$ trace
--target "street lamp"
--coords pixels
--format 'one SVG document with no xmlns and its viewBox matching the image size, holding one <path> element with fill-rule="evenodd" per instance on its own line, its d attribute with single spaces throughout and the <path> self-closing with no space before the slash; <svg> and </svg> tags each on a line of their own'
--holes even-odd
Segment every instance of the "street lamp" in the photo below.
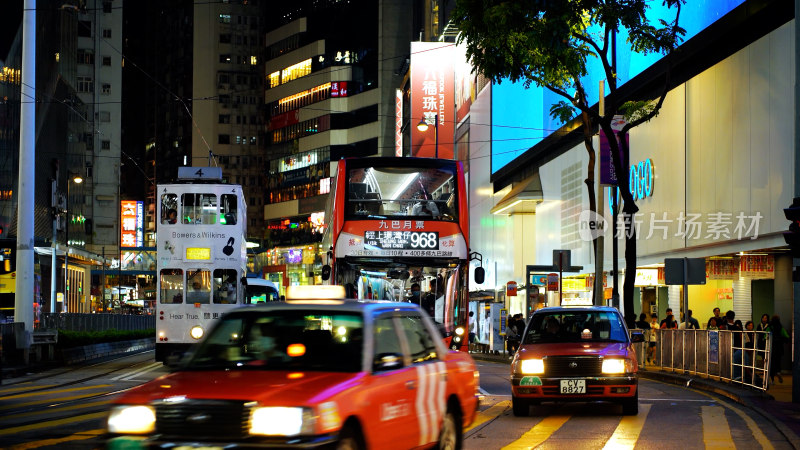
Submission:
<svg viewBox="0 0 800 450">
<path fill-rule="evenodd" d="M 83 183 L 83 177 L 76 175 L 67 180 L 67 193 L 65 206 L 65 242 L 66 240 L 64 275 L 64 303 L 62 307 L 62 312 L 68 312 L 69 288 L 69 283 L 68 260 L 70 248 L 69 239 L 69 226 L 71 221 L 69 212 L 70 186 L 72 183 L 79 184 Z"/>
<path fill-rule="evenodd" d="M 438 125 L 439 123 L 438 118 L 438 114 L 434 114 L 434 124 L 435 146 L 435 157 L 438 158 Z M 425 117 L 424 116 L 417 125 L 417 129 L 421 132 L 425 132 L 429 127 Z"/>
</svg>

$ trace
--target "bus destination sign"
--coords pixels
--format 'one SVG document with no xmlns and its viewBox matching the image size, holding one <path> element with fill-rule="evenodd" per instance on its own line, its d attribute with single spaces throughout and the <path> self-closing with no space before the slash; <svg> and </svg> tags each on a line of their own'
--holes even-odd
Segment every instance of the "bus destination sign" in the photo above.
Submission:
<svg viewBox="0 0 800 450">
<path fill-rule="evenodd" d="M 365 231 L 364 240 L 364 245 L 382 249 L 403 250 L 410 249 L 439 250 L 439 232 L 397 231 Z"/>
</svg>

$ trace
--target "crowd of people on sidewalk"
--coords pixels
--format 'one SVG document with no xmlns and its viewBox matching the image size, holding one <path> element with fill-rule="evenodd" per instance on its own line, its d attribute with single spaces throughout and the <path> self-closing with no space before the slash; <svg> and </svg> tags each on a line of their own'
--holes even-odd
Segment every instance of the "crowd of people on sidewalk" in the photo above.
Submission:
<svg viewBox="0 0 800 450">
<path fill-rule="evenodd" d="M 706 330 L 727 330 L 741 333 L 733 333 L 734 363 L 741 365 L 743 355 L 746 365 L 751 365 L 759 353 L 755 350 L 765 351 L 767 340 L 764 333 L 769 333 L 772 342 L 769 358 L 768 374 L 772 383 L 777 378 L 782 384 L 781 365 L 786 345 L 789 341 L 788 331 L 782 326 L 779 315 L 763 314 L 757 326 L 750 320 L 744 324 L 739 320 L 735 319 L 735 312 L 730 310 L 722 317 L 720 308 L 715 307 L 706 325 Z M 645 341 L 647 342 L 646 363 L 652 365 L 655 361 L 659 333 L 652 331 L 662 329 L 701 329 L 699 322 L 692 315 L 692 310 L 688 310 L 687 320 L 680 323 L 675 319 L 671 308 L 667 308 L 665 318 L 659 322 L 657 314 L 652 313 L 648 322 L 646 313 L 641 313 L 635 327 L 645 331 Z M 734 373 L 734 377 L 742 378 L 740 373 Z"/>
</svg>

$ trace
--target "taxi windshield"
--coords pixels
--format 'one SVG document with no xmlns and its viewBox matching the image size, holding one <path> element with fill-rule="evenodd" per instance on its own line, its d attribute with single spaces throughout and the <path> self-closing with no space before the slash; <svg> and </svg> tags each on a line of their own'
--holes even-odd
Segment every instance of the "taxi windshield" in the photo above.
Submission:
<svg viewBox="0 0 800 450">
<path fill-rule="evenodd" d="M 357 372 L 361 370 L 363 349 L 363 320 L 361 315 L 354 313 L 322 313 L 314 311 L 279 310 L 273 311 L 231 313 L 223 318 L 187 360 L 182 369 L 188 370 L 241 369 L 344 372 Z"/>
<path fill-rule="evenodd" d="M 626 330 L 619 315 L 611 311 L 587 311 L 563 311 L 548 313 L 534 314 L 523 338 L 522 344 L 582 342 L 627 342 Z"/>
</svg>

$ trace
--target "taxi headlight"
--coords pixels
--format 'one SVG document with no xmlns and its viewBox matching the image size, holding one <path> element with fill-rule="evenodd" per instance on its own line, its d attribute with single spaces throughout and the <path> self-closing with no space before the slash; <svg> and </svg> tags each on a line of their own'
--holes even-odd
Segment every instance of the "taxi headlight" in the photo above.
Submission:
<svg viewBox="0 0 800 450">
<path fill-rule="evenodd" d="M 455 334 L 459 336 L 462 336 L 464 333 L 464 328 L 462 327 L 457 327 L 455 330 Z"/>
<path fill-rule="evenodd" d="M 314 418 L 310 409 L 297 407 L 256 407 L 251 410 L 249 433 L 258 435 L 281 436 L 309 435 L 313 434 L 314 424 Z"/>
<path fill-rule="evenodd" d="M 526 374 L 540 374 L 544 373 L 544 363 L 542 359 L 526 359 L 522 360 L 521 359 L 520 368 L 521 373 Z"/>
<path fill-rule="evenodd" d="M 602 365 L 602 372 L 608 374 L 617 374 L 626 372 L 626 360 L 622 359 L 604 359 Z"/>
<path fill-rule="evenodd" d="M 193 338 L 198 340 L 202 338 L 204 334 L 204 331 L 202 327 L 198 326 L 195 326 L 191 328 L 190 332 L 190 336 Z"/>
<path fill-rule="evenodd" d="M 145 405 L 129 406 L 116 406 L 111 409 L 107 422 L 107 428 L 110 433 L 145 434 L 154 432 L 155 426 L 156 417 L 154 408 Z"/>
</svg>

